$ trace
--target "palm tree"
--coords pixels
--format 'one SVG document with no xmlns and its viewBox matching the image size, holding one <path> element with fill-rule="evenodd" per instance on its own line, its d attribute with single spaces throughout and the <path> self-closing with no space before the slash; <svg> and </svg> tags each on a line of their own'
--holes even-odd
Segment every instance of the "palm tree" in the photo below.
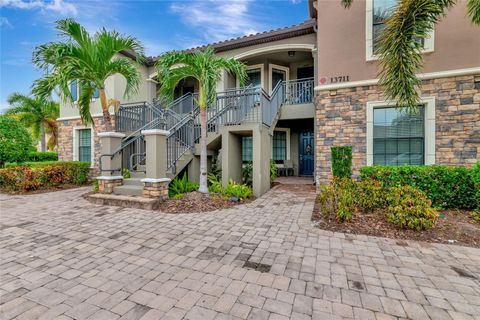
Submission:
<svg viewBox="0 0 480 320">
<path fill-rule="evenodd" d="M 383 87 L 386 97 L 397 102 L 397 106 L 415 107 L 419 104 L 420 98 L 417 89 L 421 82 L 416 75 L 423 67 L 422 45 L 417 39 L 426 38 L 433 31 L 435 24 L 441 20 L 449 9 L 456 4 L 456 0 L 398 0 L 397 6 L 393 8 L 392 13 L 385 21 L 385 26 L 379 38 L 379 52 L 380 72 L 379 85 Z M 473 24 L 480 25 L 480 0 L 467 0 L 467 12 Z M 354 0 L 342 0 L 342 5 L 346 8 L 350 7 Z"/>
<path fill-rule="evenodd" d="M 216 102 L 216 85 L 221 77 L 221 71 L 225 70 L 238 78 L 242 86 L 246 82 L 247 76 L 245 65 L 239 60 L 216 57 L 213 47 L 208 47 L 203 51 L 197 50 L 193 52 L 171 52 L 167 53 L 160 58 L 156 65 L 158 77 L 160 84 L 160 96 L 168 100 L 173 99 L 174 92 L 179 82 L 186 78 L 191 77 L 197 80 L 199 85 L 199 94 L 198 103 L 200 111 L 201 137 L 200 138 L 200 183 L 199 192 L 208 193 L 207 178 L 207 120 L 206 109 Z"/>
<path fill-rule="evenodd" d="M 56 120 L 59 116 L 59 104 L 53 101 L 37 97 L 32 97 L 20 94 L 21 93 L 12 93 L 7 100 L 11 107 L 4 111 L 6 115 L 14 116 L 20 120 L 26 127 L 31 128 L 33 136 L 36 140 L 40 139 L 41 147 L 41 151 L 46 151 L 47 144 L 45 139 L 46 133 L 50 133 L 52 135 L 49 142 L 49 148 L 56 146 L 57 127 Z"/>
<path fill-rule="evenodd" d="M 118 56 L 123 52 L 128 52 L 138 64 L 143 60 L 144 49 L 140 41 L 133 37 L 122 35 L 115 31 L 108 31 L 103 28 L 92 36 L 78 23 L 71 19 L 56 21 L 56 28 L 65 39 L 64 41 L 47 43 L 36 47 L 33 54 L 33 62 L 37 67 L 46 70 L 46 75 L 34 83 L 33 92 L 40 97 L 50 96 L 53 91 L 58 89 L 60 97 L 66 101 L 74 102 L 68 85 L 73 81 L 77 81 L 81 89 L 78 104 L 79 112 L 83 122 L 88 123 L 94 123 L 90 111 L 90 103 L 95 91 L 99 91 L 104 123 L 107 131 L 111 131 L 113 129 L 109 112 L 105 88 L 105 80 L 114 74 L 121 74 L 126 80 L 125 97 L 137 92 L 141 79 L 139 71 L 131 59 Z"/>
</svg>

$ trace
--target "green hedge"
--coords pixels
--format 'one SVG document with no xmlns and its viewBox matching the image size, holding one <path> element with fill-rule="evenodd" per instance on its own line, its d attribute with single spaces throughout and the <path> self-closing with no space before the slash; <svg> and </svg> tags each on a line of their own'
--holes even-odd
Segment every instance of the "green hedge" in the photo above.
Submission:
<svg viewBox="0 0 480 320">
<path fill-rule="evenodd" d="M 27 161 L 32 162 L 55 161 L 58 161 L 58 154 L 55 152 L 38 152 L 34 151 L 36 152 L 29 152 Z"/>
<path fill-rule="evenodd" d="M 480 206 L 480 199 L 474 181 L 474 173 L 476 169 L 471 169 L 464 167 L 456 167 L 436 165 L 428 166 L 408 166 L 371 166 L 361 168 L 360 173 L 361 179 L 365 179 L 369 178 L 379 180 L 385 187 L 398 187 L 404 185 L 408 185 L 418 189 L 424 191 L 432 202 L 433 206 L 439 208 L 458 208 L 471 209 Z"/>
<path fill-rule="evenodd" d="M 51 187 L 65 185 L 80 185 L 85 184 L 88 180 L 88 176 L 90 168 L 90 163 L 86 162 L 57 162 L 40 165 L 26 166 L 24 165 L 2 169 L 0 169 L 0 188 L 9 191 L 28 191 L 39 190 Z"/>
<path fill-rule="evenodd" d="M 45 161 L 39 162 L 33 161 L 35 162 L 28 161 L 27 162 L 23 162 L 17 163 L 16 162 L 8 163 L 5 164 L 5 168 L 8 168 L 20 166 L 25 166 L 34 167 L 43 166 L 49 164 L 55 164 L 59 162 L 57 161 Z"/>
<path fill-rule="evenodd" d="M 335 146 L 331 147 L 332 169 L 332 173 L 334 177 L 343 178 L 351 178 L 352 174 L 352 146 Z"/>
</svg>

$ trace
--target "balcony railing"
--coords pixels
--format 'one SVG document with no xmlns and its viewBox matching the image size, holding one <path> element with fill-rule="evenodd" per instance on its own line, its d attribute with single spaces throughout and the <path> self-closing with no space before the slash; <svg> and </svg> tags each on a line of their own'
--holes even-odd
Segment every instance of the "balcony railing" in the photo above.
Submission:
<svg viewBox="0 0 480 320">
<path fill-rule="evenodd" d="M 300 104 L 313 103 L 314 93 L 314 78 L 306 78 L 304 79 L 290 80 L 284 82 L 285 90 L 284 88 L 285 99 L 284 104 L 291 105 L 296 104 Z"/>
</svg>

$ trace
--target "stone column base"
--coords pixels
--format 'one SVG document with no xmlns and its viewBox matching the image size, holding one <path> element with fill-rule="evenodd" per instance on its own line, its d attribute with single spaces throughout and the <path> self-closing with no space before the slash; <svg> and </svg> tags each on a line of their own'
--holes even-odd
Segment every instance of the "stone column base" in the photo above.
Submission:
<svg viewBox="0 0 480 320">
<path fill-rule="evenodd" d="M 119 186 L 123 185 L 123 177 L 121 176 L 98 176 L 100 177 L 96 177 L 99 187 L 99 193 L 105 194 L 109 194 L 113 193 L 113 189 L 115 186 Z"/>
<path fill-rule="evenodd" d="M 168 186 L 171 179 L 167 178 L 164 178 L 156 179 L 147 178 L 140 181 L 144 182 L 143 196 L 151 198 L 157 198 L 162 201 L 168 199 Z"/>
</svg>

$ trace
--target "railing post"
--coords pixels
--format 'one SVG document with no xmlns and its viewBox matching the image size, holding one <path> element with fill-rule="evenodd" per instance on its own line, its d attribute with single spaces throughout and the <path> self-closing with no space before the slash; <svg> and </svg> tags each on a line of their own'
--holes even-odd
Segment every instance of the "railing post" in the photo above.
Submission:
<svg viewBox="0 0 480 320">
<path fill-rule="evenodd" d="M 122 133 L 116 132 L 102 132 L 97 134 L 99 135 L 101 146 L 101 165 L 102 175 L 96 178 L 99 183 L 99 193 L 112 193 L 115 186 L 123 185 L 123 177 L 121 174 L 121 168 L 122 158 L 121 153 L 113 154 L 121 147 L 122 139 L 126 136 Z"/>
<path fill-rule="evenodd" d="M 167 147 L 167 138 L 169 131 L 157 129 L 150 130 L 145 130 L 141 132 L 145 137 L 146 147 L 146 158 L 145 162 L 146 166 L 146 178 L 141 180 L 144 184 L 143 196 L 158 198 L 161 200 L 168 198 L 168 186 L 170 179 L 166 177 L 167 171 L 167 157 L 168 152 Z"/>
</svg>

